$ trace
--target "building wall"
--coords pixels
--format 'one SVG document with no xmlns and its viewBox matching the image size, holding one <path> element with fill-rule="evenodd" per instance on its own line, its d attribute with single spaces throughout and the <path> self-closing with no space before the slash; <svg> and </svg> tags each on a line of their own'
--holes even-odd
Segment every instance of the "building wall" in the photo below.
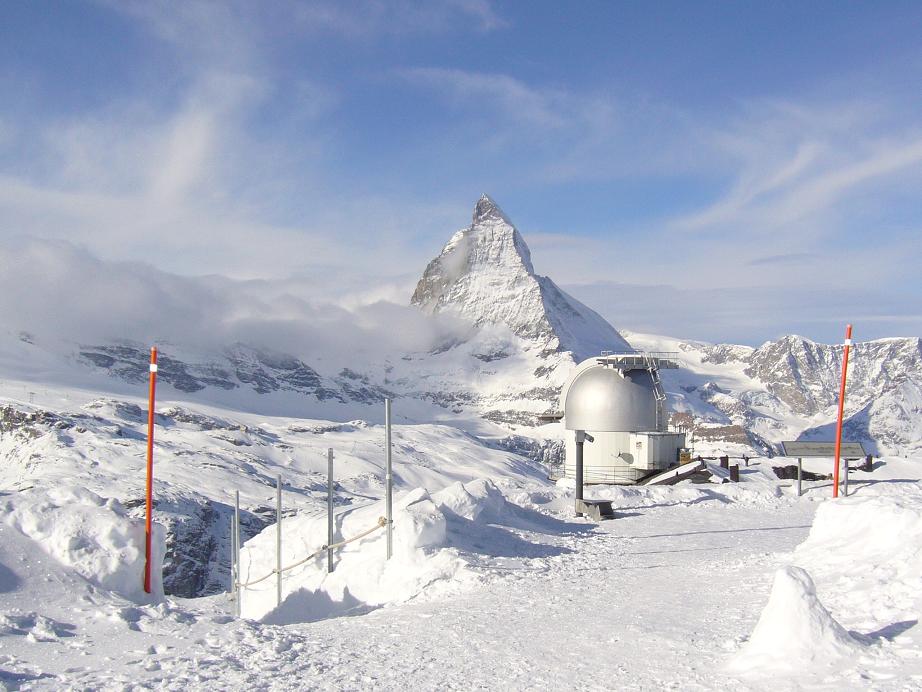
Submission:
<svg viewBox="0 0 922 692">
<path fill-rule="evenodd" d="M 678 449 L 685 446 L 685 436 L 681 433 L 642 432 L 638 433 L 620 432 L 588 432 L 595 440 L 584 444 L 584 483 L 630 484 L 654 470 L 664 469 L 677 463 Z M 566 437 L 565 475 L 569 478 L 575 477 L 575 466 L 576 452 L 575 431 L 567 430 Z"/>
</svg>

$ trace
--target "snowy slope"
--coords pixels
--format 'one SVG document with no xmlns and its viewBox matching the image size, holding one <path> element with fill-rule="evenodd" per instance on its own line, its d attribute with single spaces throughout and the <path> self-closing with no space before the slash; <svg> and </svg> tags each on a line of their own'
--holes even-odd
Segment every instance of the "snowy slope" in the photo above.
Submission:
<svg viewBox="0 0 922 692">
<path fill-rule="evenodd" d="M 383 427 L 358 420 L 347 423 L 247 415 L 206 408 L 190 408 L 163 402 L 156 416 L 156 492 L 158 520 L 167 528 L 167 563 L 164 582 L 168 593 L 190 596 L 219 592 L 227 586 L 228 528 L 234 491 L 240 490 L 245 534 L 252 535 L 261 530 L 273 517 L 275 478 L 281 474 L 291 509 L 314 510 L 326 506 L 326 450 L 333 448 L 340 504 L 382 495 Z M 9 399 L 0 401 L 0 492 L 21 493 L 25 491 L 77 486 L 96 496 L 115 499 L 137 517 L 143 509 L 146 414 L 138 400 L 88 397 L 86 392 L 64 389 L 65 407 L 54 410 Z M 452 427 L 426 424 L 394 427 L 395 482 L 398 488 L 426 487 L 433 491 L 455 482 L 493 476 L 503 483 L 541 482 L 547 475 L 543 467 Z"/>
<path fill-rule="evenodd" d="M 376 594 L 361 589 L 388 587 L 372 578 L 384 565 L 379 537 L 341 560 L 329 581 L 310 570 L 282 608 L 267 619 L 291 624 L 236 620 L 224 595 L 192 600 L 170 598 L 156 605 L 139 605 L 90 583 L 11 526 L 0 523 L 0 636 L 3 686 L 30 689 L 121 689 L 141 686 L 157 689 L 405 689 L 410 678 L 415 688 L 746 689 L 915 690 L 922 674 L 920 636 L 913 612 L 919 562 L 899 536 L 915 537 L 922 528 L 917 481 L 857 485 L 855 500 L 827 502 L 828 484 L 816 483 L 801 499 L 753 466 L 738 486 L 723 485 L 604 489 L 619 511 L 619 519 L 598 525 L 571 518 L 572 493 L 564 488 L 526 483 L 499 496 L 485 483 L 449 487 L 428 497 L 443 518 L 445 533 L 429 535 L 417 568 L 462 566 L 428 574 L 434 580 L 403 593 L 389 587 Z M 815 595 L 834 619 L 852 630 L 855 652 L 832 666 L 769 669 L 753 665 L 742 669 L 729 666 L 748 645 L 765 645 L 753 630 L 770 595 L 773 574 L 793 563 L 814 575 Z M 272 527 L 246 545 L 257 570 L 272 561 Z M 313 524 L 310 510 L 287 516 L 286 543 L 294 549 L 299 530 Z M 810 620 L 812 603 L 782 598 L 787 621 Z M 823 630 L 813 643 L 784 632 L 788 644 L 823 645 Z M 918 466 L 895 462 L 891 480 Z M 349 514 L 363 525 L 359 510 L 376 511 L 372 502 Z M 843 563 L 863 565 L 859 574 L 843 568 Z M 786 641 L 766 638 L 776 648 Z M 850 603 L 856 586 L 861 599 Z"/>
</svg>

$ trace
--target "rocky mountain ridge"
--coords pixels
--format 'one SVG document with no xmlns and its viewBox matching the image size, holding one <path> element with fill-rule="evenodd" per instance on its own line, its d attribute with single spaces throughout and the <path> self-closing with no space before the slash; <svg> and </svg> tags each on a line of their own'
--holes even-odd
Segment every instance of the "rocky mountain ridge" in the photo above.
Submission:
<svg viewBox="0 0 922 692">
<path fill-rule="evenodd" d="M 714 345 L 697 342 L 672 342 L 686 360 L 686 374 L 663 374 L 677 410 L 696 417 L 705 436 L 709 427 L 732 425 L 745 434 L 755 448 L 771 449 L 783 439 L 833 439 L 837 409 L 843 346 L 822 344 L 791 334 L 756 348 L 723 344 Z M 907 454 L 922 449 L 922 341 L 918 338 L 889 338 L 855 343 L 850 354 L 845 407 L 845 434 L 848 439 L 864 442 L 872 453 Z M 707 379 L 702 383 L 687 383 L 696 368 Z"/>
</svg>

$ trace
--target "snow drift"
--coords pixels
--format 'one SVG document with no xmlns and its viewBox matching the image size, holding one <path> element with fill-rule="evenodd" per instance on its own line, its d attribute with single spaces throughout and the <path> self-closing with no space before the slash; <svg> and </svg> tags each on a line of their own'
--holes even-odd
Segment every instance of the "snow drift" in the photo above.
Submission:
<svg viewBox="0 0 922 692">
<path fill-rule="evenodd" d="M 881 660 L 887 656 L 887 643 L 917 626 L 920 601 L 918 586 L 922 581 L 922 484 L 910 483 L 893 488 L 861 487 L 866 494 L 821 503 L 817 511 L 807 539 L 794 551 L 793 561 L 799 565 L 778 570 L 770 598 L 749 640 L 727 666 L 728 671 L 737 675 L 811 673 L 835 660 L 861 653 L 864 661 Z M 818 590 L 829 605 L 830 611 L 819 601 Z M 831 609 L 843 623 L 829 614 Z"/>
<path fill-rule="evenodd" d="M 145 520 L 130 517 L 122 505 L 114 498 L 104 498 L 88 490 L 77 487 L 60 486 L 46 491 L 30 490 L 0 502 L 0 519 L 35 541 L 42 550 L 95 585 L 139 603 L 161 600 L 163 596 L 162 569 L 165 552 L 165 533 L 162 526 L 155 524 L 152 540 L 152 594 L 145 593 L 143 587 L 145 560 Z"/>
<path fill-rule="evenodd" d="M 896 624 L 917 622 L 920 604 L 919 587 L 922 582 L 922 488 L 919 483 L 895 484 L 883 483 L 880 488 L 870 487 L 866 491 L 885 490 L 886 494 L 853 496 L 820 504 L 807 540 L 795 550 L 794 561 L 811 571 L 829 602 L 848 614 L 850 627 L 872 636 L 888 636 Z"/>
<path fill-rule="evenodd" d="M 432 495 L 422 487 L 403 494 L 394 503 L 393 558 L 386 561 L 386 536 L 383 528 L 334 552 L 334 571 L 328 574 L 326 552 L 283 574 L 282 605 L 276 606 L 276 576 L 243 589 L 242 616 L 277 624 L 310 621 L 331 616 L 362 613 L 370 608 L 461 588 L 478 578 L 469 572 L 457 536 L 462 527 L 465 533 L 499 540 L 504 536 L 490 533 L 486 528 L 492 524 L 525 527 L 558 522 L 510 503 L 490 480 L 477 480 L 466 483 L 458 482 Z M 325 514 L 283 520 L 282 566 L 292 565 L 327 544 L 327 520 Z M 241 577 L 244 582 L 253 581 L 275 569 L 276 526 L 272 525 L 244 545 L 241 556 Z M 334 541 L 338 542 L 376 527 L 385 511 L 383 501 L 365 507 L 336 513 Z"/>
</svg>

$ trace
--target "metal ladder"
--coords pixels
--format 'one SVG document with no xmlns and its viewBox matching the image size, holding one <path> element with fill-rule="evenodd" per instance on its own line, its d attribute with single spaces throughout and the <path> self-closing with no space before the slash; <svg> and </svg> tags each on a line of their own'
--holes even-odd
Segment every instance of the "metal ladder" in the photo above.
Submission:
<svg viewBox="0 0 922 692">
<path fill-rule="evenodd" d="M 665 409 L 665 402 L 667 398 L 660 376 L 656 358 L 648 353 L 644 353 L 644 361 L 647 369 L 651 376 L 656 409 L 656 426 L 658 431 L 666 431 L 667 427 L 667 423 Z"/>
</svg>

